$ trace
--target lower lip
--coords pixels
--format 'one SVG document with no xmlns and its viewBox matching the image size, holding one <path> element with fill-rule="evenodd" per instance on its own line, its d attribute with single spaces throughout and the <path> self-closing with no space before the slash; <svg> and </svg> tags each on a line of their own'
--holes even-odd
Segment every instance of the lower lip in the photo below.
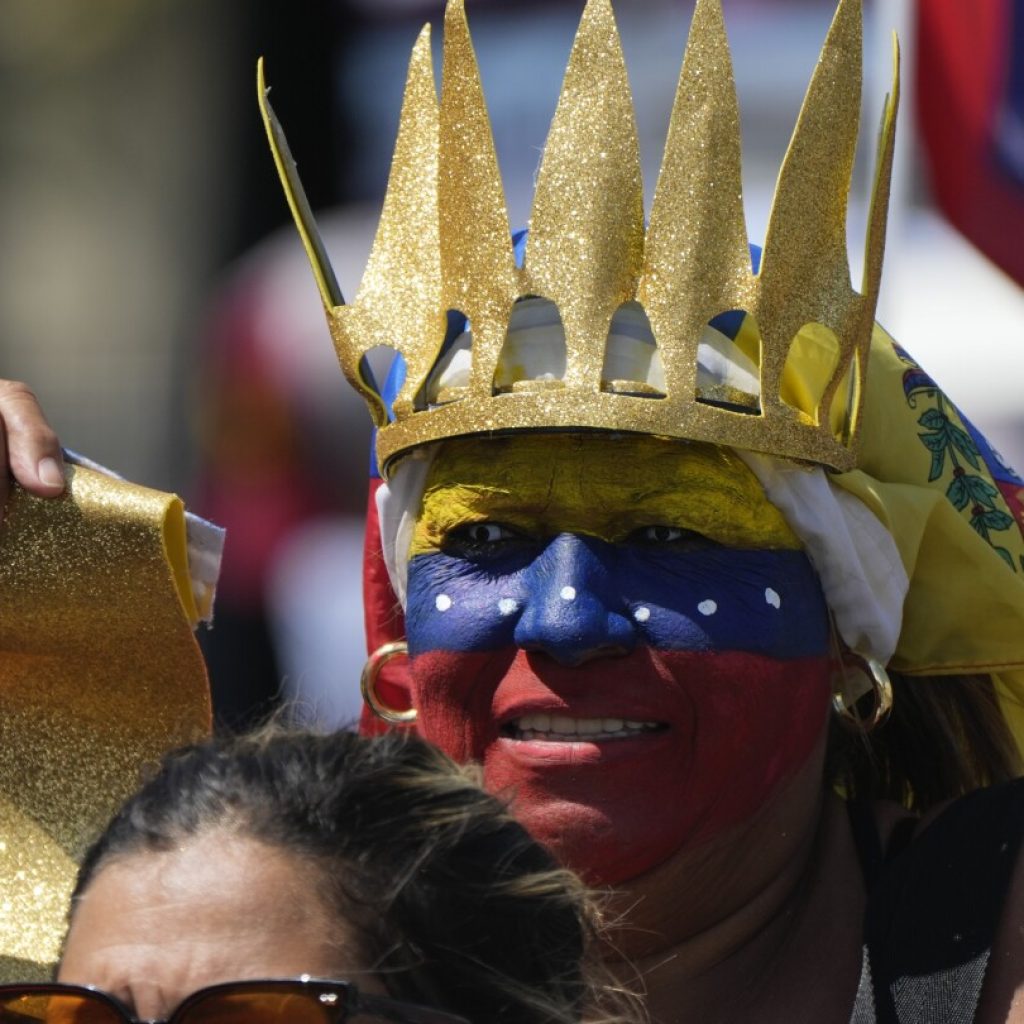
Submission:
<svg viewBox="0 0 1024 1024">
<path fill-rule="evenodd" d="M 667 742 L 671 730 L 665 729 L 655 732 L 649 732 L 633 737 L 616 737 L 603 740 L 579 739 L 571 741 L 561 740 L 518 739 L 502 736 L 497 739 L 496 744 L 503 754 L 524 764 L 550 767 L 555 766 L 606 765 L 616 761 L 638 757 L 647 758 L 660 746 Z"/>
</svg>

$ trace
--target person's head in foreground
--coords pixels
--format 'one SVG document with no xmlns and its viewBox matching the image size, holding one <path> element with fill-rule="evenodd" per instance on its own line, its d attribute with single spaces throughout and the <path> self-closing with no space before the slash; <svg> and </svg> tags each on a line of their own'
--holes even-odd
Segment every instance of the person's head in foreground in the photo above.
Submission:
<svg viewBox="0 0 1024 1024">
<path fill-rule="evenodd" d="M 860 294 L 850 287 L 845 211 L 859 126 L 862 15 L 857 0 L 841 0 L 781 174 L 763 250 L 751 257 L 743 219 L 736 97 L 719 3 L 699 0 L 648 224 L 627 76 L 608 0 L 588 2 L 537 179 L 529 235 L 511 236 L 463 5 L 451 0 L 446 18 L 440 102 L 426 34 L 415 47 L 381 227 L 358 295 L 343 305 L 268 108 L 268 131 L 315 271 L 343 370 L 366 398 L 377 423 L 379 537 L 369 546 L 370 646 L 403 640 L 410 655 L 405 679 L 386 678 L 383 647 L 363 675 L 369 704 L 387 720 L 408 722 L 459 761 L 480 761 L 488 789 L 510 796 L 519 819 L 567 865 L 626 892 L 628 949 L 647 970 L 655 1015 L 751 1019 L 848 1019 L 855 996 L 885 993 L 902 971 L 871 938 L 863 974 L 864 921 L 885 918 L 867 893 L 894 821 L 1020 772 L 1012 726 L 1024 688 L 1024 487 L 907 354 L 872 324 L 881 268 L 897 89 L 886 104 Z M 392 389 L 376 387 L 361 357 L 381 343 L 399 351 Z M 1006 893 L 979 860 L 961 874 Z M 915 939 L 953 942 L 964 929 L 944 925 Z M 855 836 L 856 807 L 879 797 L 897 803 L 869 811 Z M 977 963 L 974 938 L 949 955 Z M 1016 850 L 1016 843 L 980 839 L 977 849 Z M 938 882 L 931 906 L 945 909 L 948 887 Z"/>
<path fill-rule="evenodd" d="M 174 753 L 119 813 L 86 857 L 72 902 L 68 935 L 56 980 L 63 985 L 92 986 L 113 997 L 137 1020 L 167 1020 L 177 1008 L 180 1023 L 336 1024 L 349 1019 L 451 1024 L 459 1022 L 579 1022 L 594 992 L 589 974 L 596 919 L 584 889 L 512 819 L 501 802 L 485 793 L 439 751 L 413 738 L 271 732 L 251 737 L 213 740 Z M 85 1024 L 119 1024 L 114 1005 L 60 990 L 26 992 L 0 987 L 0 1022 L 26 1024 L 40 1018 Z"/>
</svg>

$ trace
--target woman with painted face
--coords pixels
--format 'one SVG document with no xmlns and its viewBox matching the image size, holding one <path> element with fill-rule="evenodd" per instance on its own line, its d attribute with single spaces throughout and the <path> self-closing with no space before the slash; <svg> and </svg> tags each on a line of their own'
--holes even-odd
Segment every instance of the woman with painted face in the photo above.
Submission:
<svg viewBox="0 0 1024 1024">
<path fill-rule="evenodd" d="M 368 554 L 370 659 L 363 677 L 368 706 L 389 723 L 409 723 L 457 759 L 482 763 L 486 787 L 511 796 L 516 816 L 569 866 L 620 893 L 626 924 L 618 945 L 643 973 L 655 1021 L 1014 1021 L 1024 1013 L 1024 960 L 1014 939 L 1024 919 L 1024 882 L 1016 865 L 1024 818 L 1016 728 L 1024 689 L 1024 487 L 914 361 L 872 323 L 881 267 L 899 77 L 885 109 L 860 294 L 850 287 L 845 212 L 856 143 L 862 54 L 860 4 L 840 2 L 782 169 L 763 250 L 748 245 L 742 208 L 737 105 L 720 4 L 697 3 L 655 197 L 646 224 L 632 103 L 611 9 L 604 0 L 587 3 L 540 168 L 529 231 L 511 235 L 463 5 L 452 0 L 446 18 L 439 103 L 426 34 L 415 45 L 382 224 L 356 301 L 343 305 L 264 93 L 268 136 L 319 285 L 340 361 L 378 423 L 376 517 Z M 361 357 L 384 338 L 401 354 L 389 383 L 378 390 Z M 400 652 L 409 656 L 403 676 L 390 673 Z"/>
<path fill-rule="evenodd" d="M 325 735 L 271 730 L 249 737 L 208 741 L 168 755 L 160 771 L 124 806 L 84 859 L 71 905 L 70 924 L 55 986 L 0 986 L 0 1022 L 17 1024 L 56 1019 L 105 1024 L 145 1019 L 204 1023 L 245 1019 L 250 1024 L 378 1020 L 439 1024 L 506 1021 L 515 1024 L 628 1019 L 598 1009 L 594 964 L 597 915 L 580 883 L 535 842 L 504 808 L 439 751 L 411 737 L 364 738 L 348 732 Z"/>
</svg>

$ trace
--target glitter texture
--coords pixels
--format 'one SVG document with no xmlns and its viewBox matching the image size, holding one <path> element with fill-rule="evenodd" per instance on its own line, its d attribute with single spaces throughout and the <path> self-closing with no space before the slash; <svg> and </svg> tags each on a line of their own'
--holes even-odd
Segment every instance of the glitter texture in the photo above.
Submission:
<svg viewBox="0 0 1024 1024">
<path fill-rule="evenodd" d="M 384 213 L 362 288 L 353 306 L 326 305 L 342 368 L 367 399 L 378 426 L 377 455 L 381 469 L 410 449 L 436 440 L 482 433 L 576 428 L 650 434 L 722 444 L 847 470 L 856 466 L 856 437 L 883 252 L 898 93 L 898 47 L 892 95 L 886 105 L 867 236 L 863 295 L 851 287 L 846 249 L 846 209 L 859 122 L 862 51 L 862 0 L 840 0 L 782 168 L 758 276 L 752 273 L 742 205 L 739 114 L 720 0 L 697 0 L 646 239 L 633 103 L 610 0 L 589 0 L 581 20 L 539 173 L 523 273 L 512 265 L 502 187 L 462 0 L 451 0 L 447 13 L 442 98 L 438 108 L 425 33 L 414 50 Z M 741 410 L 702 400 L 696 389 L 696 352 L 705 324 L 729 309 L 745 311 L 760 332 L 760 409 Z M 531 293 L 557 305 L 567 339 L 564 379 L 517 381 L 511 393 L 498 392 L 493 381 L 513 301 Z M 666 374 L 666 395 L 644 394 L 642 385 L 601 380 L 610 318 L 620 304 L 636 299 L 647 311 Z M 833 375 L 799 409 L 783 401 L 782 378 L 794 339 L 808 323 L 826 327 L 837 340 Z M 422 390 L 442 345 L 447 310 L 467 312 L 473 333 L 470 384 L 446 390 L 438 404 L 427 406 Z M 406 359 L 407 376 L 387 426 L 379 397 L 369 391 L 359 372 L 361 356 L 379 344 L 393 345 Z M 290 199 L 299 185 L 279 159 L 282 181 Z M 319 281 L 325 279 L 320 253 L 306 243 Z M 311 233 L 295 213 L 304 240 Z"/>
<path fill-rule="evenodd" d="M 66 904 L 82 852 L 138 782 L 140 767 L 172 747 L 194 739 L 210 730 L 210 706 L 204 666 L 166 557 L 165 537 L 183 513 L 178 499 L 76 467 L 69 470 L 69 493 L 57 500 L 36 499 L 15 488 L 0 535 L 0 914 L 0 982 L 45 977 L 57 956 L 65 927 Z"/>
<path fill-rule="evenodd" d="M 354 305 L 334 308 L 329 318 L 339 360 L 349 380 L 362 381 L 359 364 L 363 354 L 380 345 L 392 346 L 402 353 L 407 362 L 407 386 L 395 402 L 395 414 L 408 415 L 412 410 L 413 386 L 426 377 L 441 346 L 447 324 L 441 286 L 440 237 L 437 191 L 439 115 L 430 49 L 429 25 L 420 33 L 411 58 L 398 135 L 383 210 L 369 261 Z"/>
<path fill-rule="evenodd" d="M 638 144 L 628 77 L 609 0 L 589 0 L 570 57 L 562 91 L 544 151 L 531 217 L 525 264 L 528 291 L 554 301 L 560 311 L 566 335 L 567 360 L 565 386 L 598 392 L 610 319 L 618 306 L 634 297 L 643 254 L 643 196 Z"/>
<path fill-rule="evenodd" d="M 722 13 L 719 3 L 697 3 L 674 103 L 664 155 L 653 202 L 645 249 L 645 262 L 637 296 L 646 311 L 660 345 L 669 395 L 696 395 L 697 386 L 697 345 L 705 324 L 721 312 L 744 307 L 753 285 L 742 198 L 739 109 Z"/>
<path fill-rule="evenodd" d="M 442 214 L 440 223 L 444 306 L 465 313 L 473 328 L 473 388 L 489 395 L 513 303 L 522 290 L 512 248 L 510 227 L 490 124 L 462 0 L 452 0 L 446 10 L 440 125 L 438 201 Z"/>
</svg>

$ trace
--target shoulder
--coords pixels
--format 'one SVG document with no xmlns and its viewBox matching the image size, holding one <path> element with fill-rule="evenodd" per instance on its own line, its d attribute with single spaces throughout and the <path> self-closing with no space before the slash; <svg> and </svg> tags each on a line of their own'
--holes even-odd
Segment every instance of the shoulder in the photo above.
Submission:
<svg viewBox="0 0 1024 1024">
<path fill-rule="evenodd" d="M 1024 1017 L 1011 1016 L 1018 988 L 1024 985 L 1024 877 L 1018 856 L 1024 834 L 1024 779 L 977 791 L 933 811 L 915 827 L 912 842 L 888 863 L 870 898 L 866 930 L 873 970 L 898 1003 L 908 1001 L 925 1005 L 935 1000 L 968 1015 L 935 1018 L 991 1022 L 1022 1021 Z M 1021 987 L 1021 1008 L 1024 1012 L 1024 991 Z"/>
<path fill-rule="evenodd" d="M 1024 861 L 1018 841 L 1014 854 L 1014 861 L 1004 895 L 1002 910 L 992 947 L 988 972 L 977 1018 L 980 1024 L 1024 1024 Z M 1024 784 L 1019 780 L 1008 787 L 1015 793 L 1018 805 L 1024 801 Z M 1024 817 L 1018 813 L 1018 823 Z"/>
<path fill-rule="evenodd" d="M 991 940 L 1017 876 L 1021 844 L 1024 839 L 1024 778 L 981 789 L 933 809 L 918 822 L 902 854 L 891 863 L 896 883 L 910 897 L 920 895 L 931 904 L 926 916 L 937 924 L 946 919 L 965 943 L 976 933 L 978 942 Z"/>
</svg>

